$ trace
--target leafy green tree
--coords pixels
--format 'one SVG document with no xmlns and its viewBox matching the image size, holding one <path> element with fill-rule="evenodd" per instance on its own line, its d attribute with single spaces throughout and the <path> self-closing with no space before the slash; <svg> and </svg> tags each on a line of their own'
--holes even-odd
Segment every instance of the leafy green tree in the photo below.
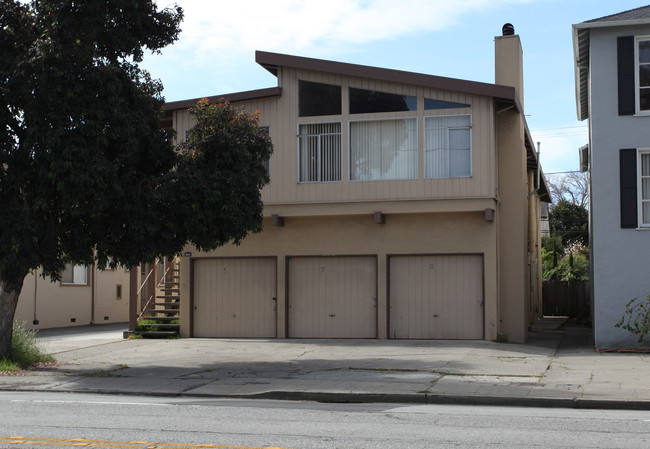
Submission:
<svg viewBox="0 0 650 449">
<path fill-rule="evenodd" d="M 39 266 L 47 276 L 58 279 L 66 263 L 105 264 L 111 257 L 114 264 L 130 266 L 180 252 L 186 241 L 208 250 L 261 229 L 262 207 L 259 189 L 268 179 L 261 163 L 269 157 L 272 148 L 269 138 L 258 129 L 256 119 L 226 104 L 214 105 L 203 103 L 194 110 L 200 125 L 183 148 L 174 148 L 172 133 L 161 128 L 162 86 L 138 66 L 146 50 L 156 52 L 178 39 L 183 12 L 178 6 L 158 10 L 152 0 L 89 0 L 74 2 L 67 0 L 35 0 L 27 4 L 14 0 L 4 0 L 0 5 L 0 123 L 0 358 L 9 356 L 14 313 L 25 276 Z"/>
<path fill-rule="evenodd" d="M 570 242 L 579 242 L 583 245 L 588 245 L 588 213 L 585 207 L 574 204 L 564 199 L 560 199 L 551 209 L 549 213 L 549 221 L 551 234 L 562 237 L 562 242 L 565 246 Z"/>
</svg>

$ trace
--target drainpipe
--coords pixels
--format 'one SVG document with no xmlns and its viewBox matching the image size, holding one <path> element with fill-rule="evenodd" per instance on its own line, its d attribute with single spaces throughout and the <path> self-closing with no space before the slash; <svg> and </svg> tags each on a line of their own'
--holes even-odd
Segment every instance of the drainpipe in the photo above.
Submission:
<svg viewBox="0 0 650 449">
<path fill-rule="evenodd" d="M 37 318 L 37 287 L 38 275 L 36 271 L 34 271 L 34 297 L 33 318 L 33 325 L 38 325 L 39 323 L 38 319 Z"/>
<path fill-rule="evenodd" d="M 527 196 L 527 200 L 528 200 L 535 194 L 539 191 L 540 187 L 540 142 L 537 142 L 537 153 L 536 151 L 537 159 L 537 177 L 536 188 Z"/>
<path fill-rule="evenodd" d="M 91 267 L 91 319 L 90 324 L 94 324 L 95 304 L 95 268 L 96 268 L 95 264 L 92 264 Z"/>
</svg>

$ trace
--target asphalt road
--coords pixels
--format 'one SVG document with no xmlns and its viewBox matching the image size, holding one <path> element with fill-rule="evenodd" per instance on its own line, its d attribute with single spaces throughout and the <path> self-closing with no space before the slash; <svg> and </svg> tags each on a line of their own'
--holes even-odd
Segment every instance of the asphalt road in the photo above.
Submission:
<svg viewBox="0 0 650 449">
<path fill-rule="evenodd" d="M 304 448 L 467 448 L 472 447 L 529 448 L 650 448 L 650 412 L 614 411 L 435 405 L 403 406 L 392 404 L 332 404 L 280 401 L 229 400 L 45 393 L 2 392 L 0 396 L 0 448 L 51 447 L 171 448 L 206 447 L 299 449 Z"/>
</svg>

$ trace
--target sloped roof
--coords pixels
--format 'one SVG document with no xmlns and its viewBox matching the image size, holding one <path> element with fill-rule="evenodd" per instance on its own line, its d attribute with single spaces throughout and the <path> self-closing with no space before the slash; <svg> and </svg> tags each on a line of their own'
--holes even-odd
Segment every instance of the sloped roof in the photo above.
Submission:
<svg viewBox="0 0 650 449">
<path fill-rule="evenodd" d="M 588 118 L 588 106 L 589 50 L 590 29 L 597 28 L 620 26 L 629 26 L 650 24 L 650 5 L 590 20 L 577 24 L 573 24 L 574 69 L 575 77 L 577 114 L 579 120 L 584 120 Z"/>
<path fill-rule="evenodd" d="M 589 24 L 618 22 L 621 21 L 626 22 L 626 24 L 631 21 L 639 20 L 650 19 L 650 5 L 610 15 L 595 19 L 591 19 L 582 23 Z"/>
<path fill-rule="evenodd" d="M 518 103 L 514 87 L 495 84 L 485 83 L 397 70 L 303 57 L 260 51 L 256 51 L 256 62 L 268 70 L 272 75 L 277 75 L 277 68 L 283 66 L 347 76 L 359 77 L 431 88 L 488 96 L 516 103 L 517 109 L 523 113 L 523 109 Z"/>
</svg>

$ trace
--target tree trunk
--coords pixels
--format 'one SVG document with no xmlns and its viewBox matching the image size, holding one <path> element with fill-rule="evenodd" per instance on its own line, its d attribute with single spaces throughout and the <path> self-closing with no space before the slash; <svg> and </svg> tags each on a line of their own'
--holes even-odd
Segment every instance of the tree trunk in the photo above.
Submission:
<svg viewBox="0 0 650 449">
<path fill-rule="evenodd" d="M 15 312 L 22 287 L 23 278 L 18 285 L 18 287 L 12 286 L 0 278 L 0 358 L 9 358 L 11 350 L 11 345 L 13 329 L 13 323 Z"/>
</svg>

